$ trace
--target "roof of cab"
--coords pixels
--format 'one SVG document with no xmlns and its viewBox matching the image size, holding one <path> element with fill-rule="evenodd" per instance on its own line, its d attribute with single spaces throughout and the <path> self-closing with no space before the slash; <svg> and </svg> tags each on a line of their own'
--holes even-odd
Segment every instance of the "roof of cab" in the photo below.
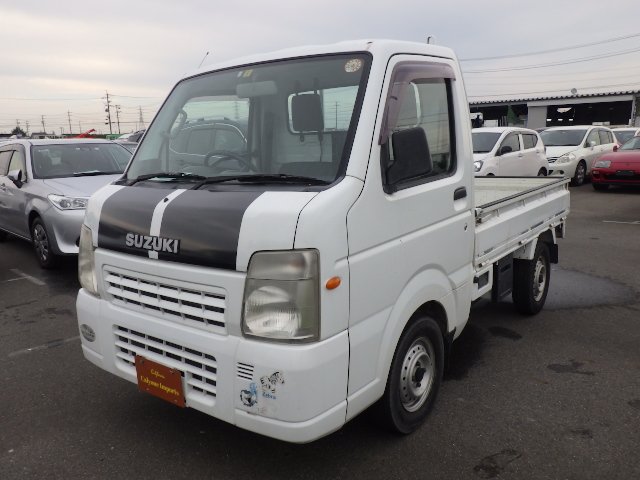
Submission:
<svg viewBox="0 0 640 480">
<path fill-rule="evenodd" d="M 313 45 L 290 48 L 227 60 L 214 64 L 207 65 L 182 77 L 187 78 L 204 73 L 238 66 L 247 65 L 283 59 L 287 59 L 304 57 L 327 54 L 333 54 L 355 52 L 369 52 L 375 56 L 389 57 L 396 54 L 410 54 L 427 55 L 452 59 L 457 59 L 452 49 L 441 46 L 423 43 L 380 39 L 373 40 L 353 40 L 324 45 Z"/>
</svg>

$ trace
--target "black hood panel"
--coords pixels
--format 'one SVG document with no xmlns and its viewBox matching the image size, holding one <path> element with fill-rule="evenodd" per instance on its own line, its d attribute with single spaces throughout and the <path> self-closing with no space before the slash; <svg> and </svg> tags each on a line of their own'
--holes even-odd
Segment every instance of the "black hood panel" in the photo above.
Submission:
<svg viewBox="0 0 640 480">
<path fill-rule="evenodd" d="M 241 225 L 244 214 L 250 204 L 262 195 L 263 191 L 196 191 L 186 190 L 168 202 L 161 219 L 159 234 L 155 238 L 178 240 L 179 246 L 177 253 L 158 251 L 158 259 L 231 270 L 236 270 L 236 258 Z M 149 236 L 154 211 L 174 190 L 134 187 L 124 187 L 115 193 L 104 202 L 100 215 L 98 235 L 98 247 L 141 256 L 149 257 L 149 250 L 127 245 L 127 235 Z"/>
</svg>

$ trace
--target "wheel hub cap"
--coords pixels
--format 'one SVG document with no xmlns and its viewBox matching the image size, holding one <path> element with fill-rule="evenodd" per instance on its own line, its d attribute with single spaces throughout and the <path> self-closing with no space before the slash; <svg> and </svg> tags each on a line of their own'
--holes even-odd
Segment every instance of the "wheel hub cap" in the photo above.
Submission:
<svg viewBox="0 0 640 480">
<path fill-rule="evenodd" d="M 403 361 L 400 379 L 400 394 L 403 407 L 408 411 L 413 412 L 419 409 L 425 402 L 432 387 L 434 375 L 434 366 L 433 364 L 434 352 L 432 345 L 426 338 L 418 338 L 408 350 Z"/>
<path fill-rule="evenodd" d="M 533 290 L 533 295 L 536 302 L 540 301 L 544 293 L 546 285 L 546 266 L 543 260 L 539 258 L 536 263 L 534 275 Z"/>
<path fill-rule="evenodd" d="M 48 241 L 46 233 L 41 225 L 37 225 L 34 229 L 34 244 L 36 251 L 38 255 L 42 260 L 46 261 L 48 254 Z"/>
</svg>

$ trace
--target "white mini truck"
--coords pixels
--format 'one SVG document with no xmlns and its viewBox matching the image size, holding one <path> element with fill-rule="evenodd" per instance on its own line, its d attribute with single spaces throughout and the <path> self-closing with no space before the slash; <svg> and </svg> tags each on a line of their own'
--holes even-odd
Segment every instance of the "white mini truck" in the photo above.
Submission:
<svg viewBox="0 0 640 480">
<path fill-rule="evenodd" d="M 543 307 L 549 286 L 550 262 L 558 262 L 557 237 L 562 237 L 569 206 L 567 180 L 555 178 L 474 178 L 469 112 L 461 72 L 453 51 L 439 46 L 391 41 L 358 41 L 280 51 L 208 67 L 178 82 L 159 111 L 121 179 L 97 192 L 89 201 L 80 242 L 77 312 L 84 356 L 95 365 L 177 405 L 193 408 L 244 429 L 291 442 L 309 442 L 332 432 L 375 403 L 381 420 L 397 432 L 408 433 L 419 427 L 434 404 L 451 344 L 467 324 L 471 302 L 486 294 L 497 300 L 511 293 L 518 311 L 533 315 Z"/>
</svg>

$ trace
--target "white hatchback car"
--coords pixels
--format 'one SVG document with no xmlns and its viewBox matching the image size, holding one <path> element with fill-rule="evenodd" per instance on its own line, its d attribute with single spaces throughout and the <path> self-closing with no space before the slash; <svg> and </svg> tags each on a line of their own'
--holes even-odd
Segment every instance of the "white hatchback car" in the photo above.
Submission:
<svg viewBox="0 0 640 480">
<path fill-rule="evenodd" d="M 543 142 L 537 132 L 529 129 L 513 127 L 472 128 L 473 152 L 475 172 L 475 176 L 543 176 L 547 175 L 549 168 Z"/>
<path fill-rule="evenodd" d="M 593 163 L 604 153 L 612 152 L 617 144 L 613 132 L 607 127 L 585 125 L 585 126 L 550 127 L 539 134 L 546 145 L 546 151 L 549 162 L 550 174 L 563 176 L 572 179 L 572 185 L 578 186 L 583 184 L 586 177 L 590 176 Z"/>
</svg>

